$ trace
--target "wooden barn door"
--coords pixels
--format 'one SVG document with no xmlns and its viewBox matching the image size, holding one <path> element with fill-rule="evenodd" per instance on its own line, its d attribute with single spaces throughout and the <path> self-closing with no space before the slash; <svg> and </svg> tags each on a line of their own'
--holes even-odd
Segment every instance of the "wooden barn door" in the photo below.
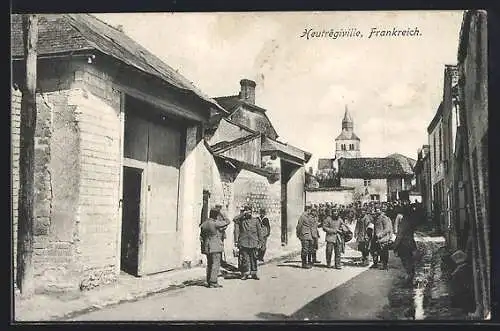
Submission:
<svg viewBox="0 0 500 331">
<path fill-rule="evenodd" d="M 182 130 L 174 125 L 170 126 L 149 122 L 148 131 L 148 142 L 146 188 L 146 215 L 144 225 L 141 229 L 141 236 L 138 275 L 157 273 L 177 268 L 180 262 L 180 242 L 177 216 L 178 208 L 179 174 L 181 159 L 181 146 Z"/>
</svg>

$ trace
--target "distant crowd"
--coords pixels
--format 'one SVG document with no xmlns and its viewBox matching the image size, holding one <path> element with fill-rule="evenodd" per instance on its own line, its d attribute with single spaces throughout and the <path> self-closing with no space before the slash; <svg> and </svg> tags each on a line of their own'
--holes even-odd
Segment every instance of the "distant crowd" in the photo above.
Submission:
<svg viewBox="0 0 500 331">
<path fill-rule="evenodd" d="M 401 259 L 408 274 L 408 278 L 413 278 L 413 267 L 414 257 L 417 251 L 414 239 L 414 231 L 416 226 L 425 219 L 423 205 L 417 202 L 399 201 L 379 202 L 375 201 L 363 203 L 360 202 L 346 205 L 330 203 L 308 205 L 298 221 L 296 233 L 302 244 L 301 258 L 302 262 L 302 267 L 308 269 L 321 262 L 316 260 L 316 253 L 318 249 L 319 233 L 320 228 L 325 232 L 326 250 L 326 266 L 341 270 L 341 256 L 344 252 L 346 243 L 355 242 L 361 254 L 362 265 L 369 265 L 369 258 L 371 254 L 373 261 L 372 268 L 378 268 L 381 263 L 381 269 L 388 270 L 389 250 L 393 250 Z M 335 258 L 332 266 L 332 254 Z"/>
<path fill-rule="evenodd" d="M 373 260 L 372 268 L 388 269 L 389 250 L 393 250 L 401 259 L 410 280 L 414 273 L 414 257 L 417 251 L 414 235 L 415 227 L 425 219 L 423 207 L 420 203 L 407 201 L 377 202 L 373 201 L 365 203 L 359 202 L 347 205 L 330 203 L 307 205 L 304 212 L 297 221 L 296 234 L 302 245 L 301 254 L 302 268 L 310 269 L 316 264 L 321 262 L 317 260 L 316 253 L 319 247 L 320 229 L 325 232 L 326 252 L 326 266 L 330 268 L 341 269 L 341 257 L 345 250 L 346 243 L 356 243 L 361 255 L 361 264 L 368 266 L 370 254 Z M 238 259 L 238 268 L 242 280 L 253 279 L 258 280 L 258 261 L 263 261 L 271 228 L 265 209 L 260 209 L 258 215 L 253 214 L 251 206 L 242 206 L 238 215 L 234 219 L 234 254 Z M 201 252 L 207 256 L 207 286 L 213 288 L 221 287 L 217 280 L 221 264 L 225 263 L 223 256 L 225 232 L 231 221 L 223 214 L 221 205 L 217 205 L 209 211 L 208 218 L 201 222 L 200 231 Z M 334 257 L 334 263 L 332 267 L 332 257 Z"/>
</svg>

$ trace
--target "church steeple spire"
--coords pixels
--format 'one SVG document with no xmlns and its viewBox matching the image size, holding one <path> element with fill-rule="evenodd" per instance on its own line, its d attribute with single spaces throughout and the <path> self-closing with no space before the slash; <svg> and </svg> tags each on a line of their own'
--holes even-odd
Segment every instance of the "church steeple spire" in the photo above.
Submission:
<svg viewBox="0 0 500 331">
<path fill-rule="evenodd" d="M 344 117 L 342 121 L 342 130 L 353 130 L 353 121 L 349 112 L 348 109 L 347 105 L 345 105 L 345 112 Z"/>
</svg>

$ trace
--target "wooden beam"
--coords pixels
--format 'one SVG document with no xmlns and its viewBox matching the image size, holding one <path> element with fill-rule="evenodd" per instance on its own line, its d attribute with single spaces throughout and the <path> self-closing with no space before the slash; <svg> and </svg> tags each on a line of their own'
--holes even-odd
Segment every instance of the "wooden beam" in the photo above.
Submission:
<svg viewBox="0 0 500 331">
<path fill-rule="evenodd" d="M 17 282 L 22 296 L 29 297 L 34 293 L 34 271 L 32 259 L 33 253 L 34 202 L 34 173 L 35 157 L 34 142 L 36 127 L 37 112 L 36 103 L 37 59 L 38 25 L 38 16 L 27 14 L 23 16 L 23 42 L 24 46 L 26 78 L 22 88 L 21 112 L 20 117 L 20 161 L 19 165 L 20 169 L 19 213 L 18 224 L 18 245 Z"/>
</svg>

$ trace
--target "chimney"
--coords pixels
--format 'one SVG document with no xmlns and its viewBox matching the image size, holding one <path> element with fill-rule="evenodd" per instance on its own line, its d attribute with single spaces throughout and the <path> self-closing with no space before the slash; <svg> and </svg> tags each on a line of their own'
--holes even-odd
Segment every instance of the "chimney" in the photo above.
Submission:
<svg viewBox="0 0 500 331">
<path fill-rule="evenodd" d="M 240 99 L 252 104 L 255 104 L 255 90 L 256 84 L 254 81 L 247 79 L 242 79 L 240 82 L 241 89 L 240 92 Z"/>
<path fill-rule="evenodd" d="M 117 25 L 116 28 L 118 30 L 121 32 L 123 32 L 123 25 Z"/>
</svg>

